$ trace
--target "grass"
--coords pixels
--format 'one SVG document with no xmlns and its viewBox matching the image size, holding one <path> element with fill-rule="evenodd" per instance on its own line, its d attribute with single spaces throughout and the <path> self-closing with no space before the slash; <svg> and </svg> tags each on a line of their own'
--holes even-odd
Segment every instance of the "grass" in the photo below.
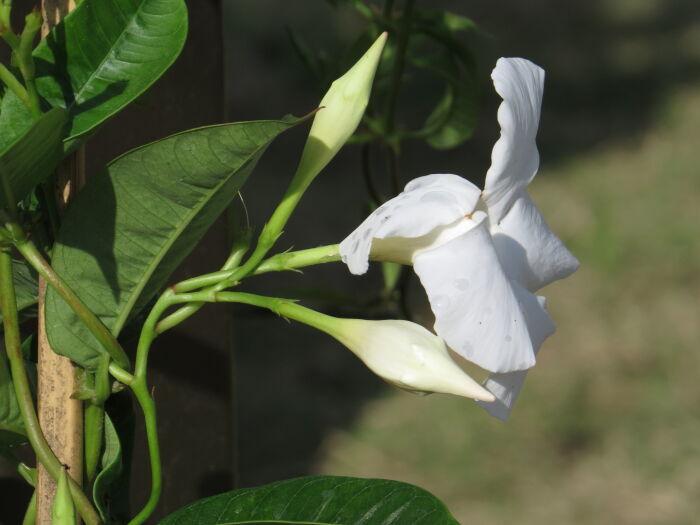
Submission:
<svg viewBox="0 0 700 525">
<path fill-rule="evenodd" d="M 583 264 L 575 275 L 544 290 L 559 331 L 544 344 L 539 362 L 529 377 L 511 420 L 505 424 L 492 419 L 469 401 L 437 395 L 421 398 L 393 390 L 365 407 L 353 428 L 330 435 L 317 459 L 316 472 L 397 479 L 418 484 L 442 498 L 461 523 L 507 524 L 683 524 L 695 521 L 700 483 L 700 388 L 698 384 L 700 324 L 700 86 L 688 86 L 671 97 L 648 134 L 634 142 L 624 139 L 550 169 L 545 165 L 529 190 L 551 224 Z"/>
</svg>

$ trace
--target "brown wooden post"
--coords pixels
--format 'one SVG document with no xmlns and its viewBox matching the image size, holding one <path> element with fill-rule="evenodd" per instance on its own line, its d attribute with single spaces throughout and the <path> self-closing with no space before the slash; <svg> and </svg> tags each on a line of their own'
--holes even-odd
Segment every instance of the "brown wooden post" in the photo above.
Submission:
<svg viewBox="0 0 700 525">
<path fill-rule="evenodd" d="M 50 347 L 46 336 L 43 311 L 46 283 L 41 280 L 39 294 L 38 382 L 38 412 L 40 424 L 49 444 L 60 461 L 67 466 L 69 474 L 80 484 L 82 480 L 83 434 L 83 403 L 70 397 L 77 389 L 76 371 L 71 361 L 54 353 Z M 85 171 L 84 151 L 81 149 L 64 162 L 56 174 L 56 194 L 59 210 L 63 210 L 74 191 L 83 184 Z M 55 484 L 44 468 L 38 465 L 36 489 L 37 503 L 37 525 L 51 525 L 51 507 L 55 492 Z M 46 36 L 51 27 L 59 22 L 75 5 L 74 0 L 42 0 L 42 13 L 45 22 L 42 28 L 42 37 Z"/>
</svg>

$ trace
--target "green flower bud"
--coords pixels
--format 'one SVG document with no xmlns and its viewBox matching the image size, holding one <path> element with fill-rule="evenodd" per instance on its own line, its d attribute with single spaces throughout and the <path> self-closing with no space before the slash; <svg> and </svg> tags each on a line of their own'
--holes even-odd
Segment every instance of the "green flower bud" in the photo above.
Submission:
<svg viewBox="0 0 700 525">
<path fill-rule="evenodd" d="M 320 108 L 315 116 L 296 175 L 303 177 L 307 184 L 326 166 L 355 131 L 361 120 L 369 100 L 373 81 L 388 33 L 383 33 L 357 63 L 342 76 L 334 81 L 320 103 Z"/>
</svg>

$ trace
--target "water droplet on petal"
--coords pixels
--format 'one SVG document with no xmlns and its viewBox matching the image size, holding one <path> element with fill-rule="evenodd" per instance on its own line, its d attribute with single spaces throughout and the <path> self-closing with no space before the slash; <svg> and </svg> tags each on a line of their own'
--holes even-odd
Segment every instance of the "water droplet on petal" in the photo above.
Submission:
<svg viewBox="0 0 700 525">
<path fill-rule="evenodd" d="M 468 290 L 470 283 L 468 279 L 457 279 L 453 281 L 453 286 L 459 290 L 462 291 Z"/>
<path fill-rule="evenodd" d="M 465 341 L 462 345 L 462 351 L 467 355 L 471 354 L 474 348 L 472 343 L 468 341 Z"/>
<path fill-rule="evenodd" d="M 432 302 L 433 308 L 437 311 L 443 311 L 449 307 L 450 301 L 448 297 L 443 295 L 441 295 L 434 298 Z"/>
<path fill-rule="evenodd" d="M 505 341 L 507 342 L 511 342 L 512 341 L 512 337 L 510 335 L 506 335 L 505 337 Z"/>
</svg>

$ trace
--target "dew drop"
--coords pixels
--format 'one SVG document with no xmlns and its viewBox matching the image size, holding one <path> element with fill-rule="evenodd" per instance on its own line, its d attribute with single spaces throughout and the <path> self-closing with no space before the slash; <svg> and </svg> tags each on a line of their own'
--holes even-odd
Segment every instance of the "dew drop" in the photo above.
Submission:
<svg viewBox="0 0 700 525">
<path fill-rule="evenodd" d="M 474 350 L 472 343 L 468 341 L 465 341 L 462 345 L 462 351 L 468 355 Z"/>
<path fill-rule="evenodd" d="M 505 337 L 505 341 L 507 342 L 511 342 L 512 341 L 512 337 L 510 335 L 506 335 Z"/>
<path fill-rule="evenodd" d="M 453 281 L 453 286 L 457 289 L 461 291 L 464 291 L 468 289 L 470 285 L 470 283 L 468 279 L 457 279 Z"/>
<path fill-rule="evenodd" d="M 448 297 L 446 296 L 441 295 L 434 298 L 433 303 L 433 307 L 437 310 L 439 311 L 443 311 L 449 307 L 450 301 Z"/>
</svg>

